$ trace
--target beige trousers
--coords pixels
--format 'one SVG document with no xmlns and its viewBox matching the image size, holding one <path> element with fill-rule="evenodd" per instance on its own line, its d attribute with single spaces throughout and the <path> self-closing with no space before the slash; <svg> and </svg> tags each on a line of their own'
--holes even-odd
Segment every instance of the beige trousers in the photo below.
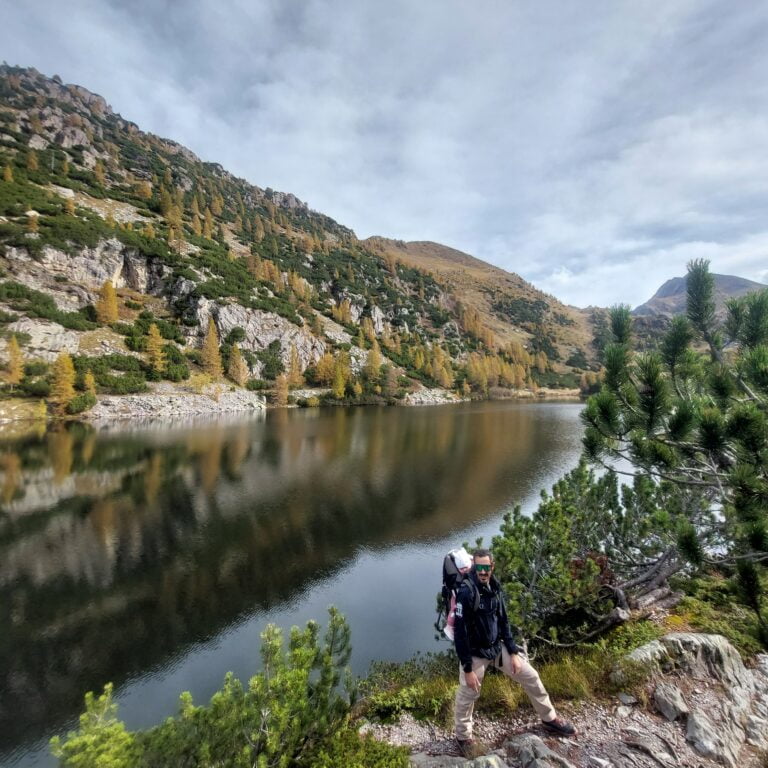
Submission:
<svg viewBox="0 0 768 768">
<path fill-rule="evenodd" d="M 501 670 L 509 677 L 520 684 L 527 695 L 540 719 L 548 722 L 556 718 L 556 712 L 538 674 L 523 655 L 518 655 L 522 663 L 519 673 L 513 673 L 510 656 L 506 649 L 502 647 L 501 662 Z M 459 686 L 455 698 L 455 734 L 457 739 L 464 740 L 472 738 L 472 720 L 475 701 L 480 697 L 480 690 L 475 691 L 467 685 L 464 671 L 460 668 Z M 476 657 L 472 657 L 473 670 L 481 684 L 487 667 L 492 664 L 498 666 L 498 659 L 494 660 Z"/>
</svg>

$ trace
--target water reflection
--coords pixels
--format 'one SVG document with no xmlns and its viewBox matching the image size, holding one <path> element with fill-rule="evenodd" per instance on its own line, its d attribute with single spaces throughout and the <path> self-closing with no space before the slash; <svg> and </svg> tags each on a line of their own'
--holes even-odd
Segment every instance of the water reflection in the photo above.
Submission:
<svg viewBox="0 0 768 768">
<path fill-rule="evenodd" d="M 223 426 L 215 424 L 181 430 L 103 435 L 77 424 L 0 447 L 0 752 L 48 733 L 79 711 L 83 692 L 157 668 L 245 616 L 285 604 L 305 592 L 312 583 L 333 575 L 343 560 L 362 548 L 380 549 L 405 542 L 440 539 L 492 516 L 523 494 L 567 438 L 569 462 L 573 457 L 575 409 L 568 405 L 565 420 L 550 406 L 481 405 L 423 409 L 341 409 L 270 413 L 266 420 Z M 370 617 L 350 616 L 354 639 L 355 624 Z"/>
</svg>

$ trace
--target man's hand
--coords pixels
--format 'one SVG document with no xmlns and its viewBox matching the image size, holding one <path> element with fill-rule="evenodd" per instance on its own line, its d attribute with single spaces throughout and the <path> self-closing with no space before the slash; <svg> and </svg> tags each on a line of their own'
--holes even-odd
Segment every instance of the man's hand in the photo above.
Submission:
<svg viewBox="0 0 768 768">
<path fill-rule="evenodd" d="M 475 672 L 471 671 L 472 672 L 465 673 L 465 679 L 466 685 L 475 691 L 480 691 L 480 682 Z"/>
<path fill-rule="evenodd" d="M 522 660 L 518 654 L 510 654 L 510 664 L 513 674 L 517 674 L 521 671 L 522 667 Z"/>
</svg>

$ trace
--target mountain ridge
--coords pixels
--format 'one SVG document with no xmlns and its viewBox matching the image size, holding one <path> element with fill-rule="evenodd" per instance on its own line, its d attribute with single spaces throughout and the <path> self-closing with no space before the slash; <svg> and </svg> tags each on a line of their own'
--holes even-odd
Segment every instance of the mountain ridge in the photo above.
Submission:
<svg viewBox="0 0 768 768">
<path fill-rule="evenodd" d="M 664 282 L 649 300 L 640 305 L 633 310 L 634 316 L 663 316 L 668 317 L 685 312 L 686 302 L 687 277 L 674 277 Z M 767 289 L 768 285 L 749 280 L 738 276 L 712 273 L 714 281 L 714 295 L 717 314 L 721 316 L 725 313 L 726 301 L 730 298 L 737 298 L 752 292 Z"/>
</svg>

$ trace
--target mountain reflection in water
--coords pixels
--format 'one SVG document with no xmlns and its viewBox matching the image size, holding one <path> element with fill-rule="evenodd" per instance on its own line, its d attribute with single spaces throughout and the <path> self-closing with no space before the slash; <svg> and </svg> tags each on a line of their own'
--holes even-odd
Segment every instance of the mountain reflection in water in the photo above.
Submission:
<svg viewBox="0 0 768 768">
<path fill-rule="evenodd" d="M 444 539 L 461 543 L 461 532 L 496 531 L 501 514 L 573 465 L 579 450 L 578 405 L 483 404 L 419 409 L 394 408 L 275 411 L 260 420 L 232 425 L 206 424 L 192 428 L 104 434 L 78 424 L 0 446 L 0 716 L 0 753 L 20 755 L 21 745 L 53 733 L 81 710 L 83 692 L 162 670 L 197 644 L 211 640 L 247 617 L 289 607 L 315 585 L 336 578 L 358 552 L 384 552 L 419 541 L 425 552 L 418 590 L 431 595 L 427 611 L 418 620 L 428 627 L 439 579 L 439 556 L 430 554 Z M 356 629 L 377 620 L 395 597 L 360 574 L 343 589 L 378 591 L 369 601 L 346 594 L 357 608 L 347 611 L 355 646 Z M 389 639 L 393 659 L 412 654 L 415 643 Z M 363 672 L 369 660 L 363 651 L 356 659 L 356 671 Z M 219 677 L 229 668 L 224 657 Z"/>
</svg>

